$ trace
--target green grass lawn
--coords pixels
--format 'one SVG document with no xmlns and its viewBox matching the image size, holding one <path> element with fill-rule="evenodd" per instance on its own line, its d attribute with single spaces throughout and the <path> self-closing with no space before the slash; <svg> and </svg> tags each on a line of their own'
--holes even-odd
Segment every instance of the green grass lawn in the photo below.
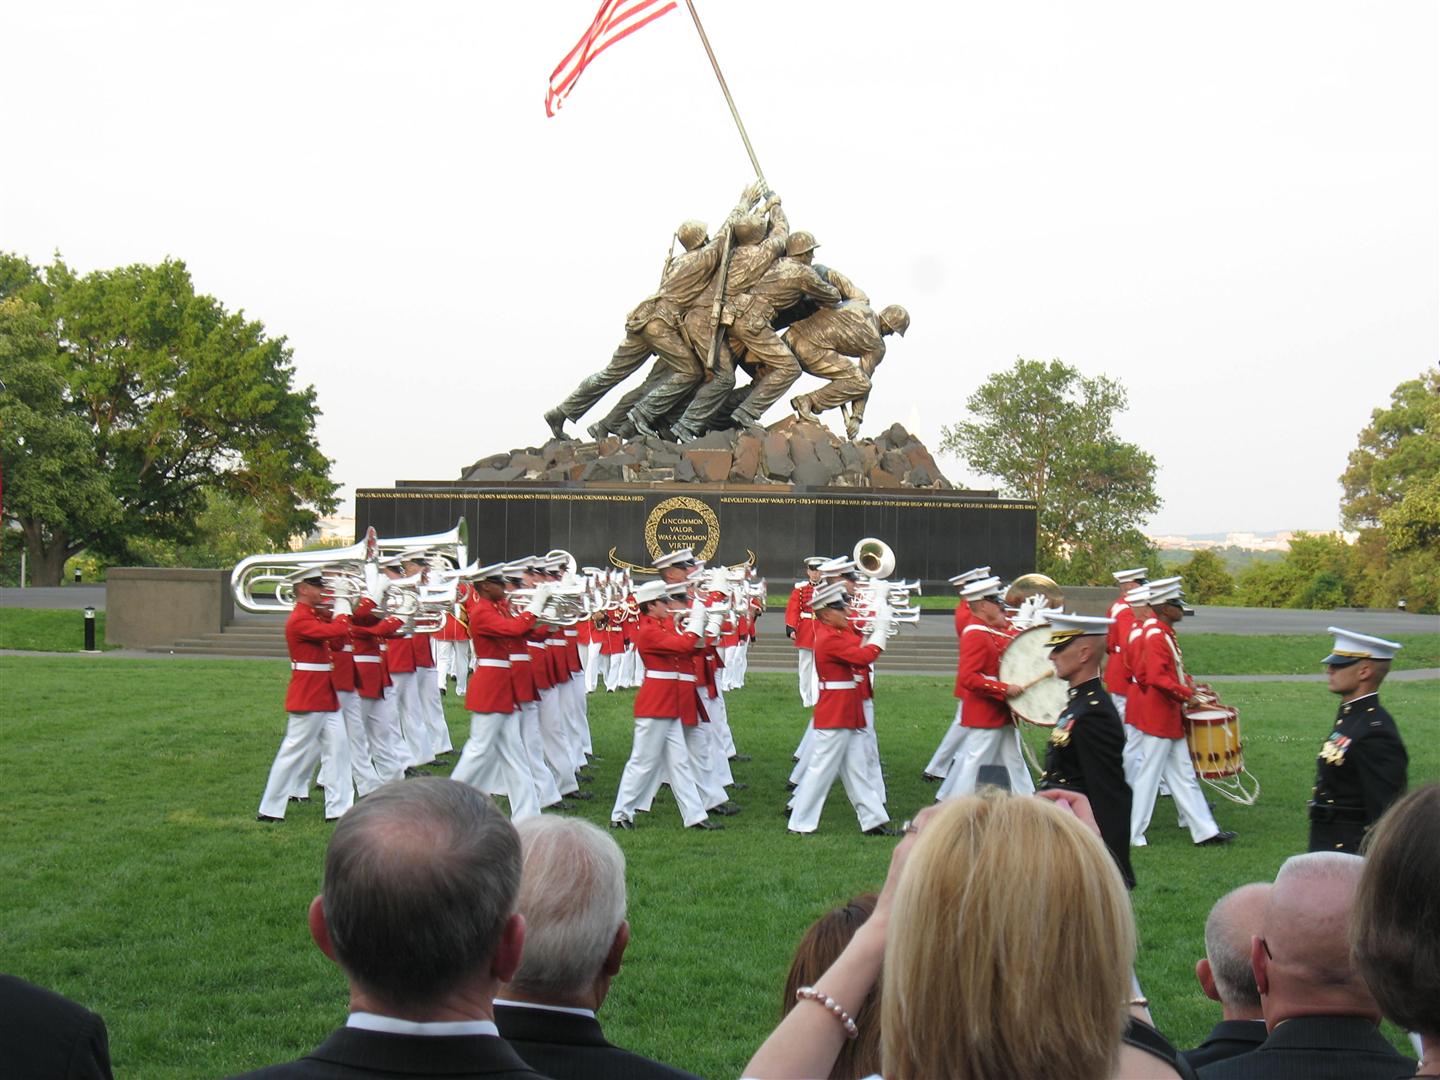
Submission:
<svg viewBox="0 0 1440 1080">
<path fill-rule="evenodd" d="M 1182 622 L 1179 637 L 1187 671 L 1206 674 L 1321 674 L 1324 670 L 1320 662 L 1331 648 L 1331 638 L 1328 634 L 1247 635 L 1190 633 Z M 1397 654 L 1392 666 L 1395 671 L 1440 667 L 1440 634 L 1405 634 L 1392 637 L 1405 647 Z"/>
<path fill-rule="evenodd" d="M 5 608 L 0 608 L 0 649 L 75 652 L 84 651 L 84 614 L 81 610 Z M 105 611 L 96 611 L 96 644 L 98 651 L 114 648 L 105 644 Z"/>
<path fill-rule="evenodd" d="M 0 772 L 5 778 L 6 814 L 0 862 L 0 967 L 76 998 L 107 1018 L 117 1076 L 151 1078 L 216 1076 L 292 1058 L 317 1045 L 346 1015 L 344 979 L 308 940 L 304 911 L 318 888 L 327 827 L 319 801 L 297 807 L 281 825 L 253 821 L 267 770 L 283 730 L 284 663 L 2 657 Z M 893 841 L 863 837 L 838 785 L 815 837 L 789 837 L 780 816 L 790 755 L 805 720 L 789 675 L 752 675 L 749 687 L 730 696 L 732 723 L 742 750 L 755 758 L 734 770 L 751 788 L 736 797 L 747 809 L 714 835 L 685 832 L 667 794 L 634 832 L 615 834 L 627 854 L 633 942 L 601 1017 L 615 1042 L 710 1077 L 735 1076 L 778 1017 L 784 972 L 804 927 L 827 908 L 882 883 Z M 1270 879 L 1285 857 L 1303 849 L 1314 756 L 1336 706 L 1321 684 L 1226 685 L 1223 697 L 1242 711 L 1249 766 L 1265 790 L 1254 808 L 1215 799 L 1219 823 L 1241 834 L 1231 847 L 1196 849 L 1162 800 L 1145 849 L 1135 852 L 1141 979 L 1161 1027 L 1182 1047 L 1196 1044 L 1219 1015 L 1193 981 L 1204 917 L 1219 894 L 1246 881 Z M 934 797 L 919 775 L 953 710 L 950 678 L 880 676 L 879 727 L 894 819 L 904 818 Z M 603 824 L 630 746 L 631 693 L 591 696 L 597 779 L 584 815 Z M 1440 744 L 1421 733 L 1440 717 L 1440 682 L 1387 686 L 1385 700 L 1409 736 L 1412 783 L 1440 776 Z M 469 723 L 452 699 L 447 712 L 458 746 Z M 1024 903 L 1026 882 L 1016 881 L 1015 902 Z"/>
</svg>

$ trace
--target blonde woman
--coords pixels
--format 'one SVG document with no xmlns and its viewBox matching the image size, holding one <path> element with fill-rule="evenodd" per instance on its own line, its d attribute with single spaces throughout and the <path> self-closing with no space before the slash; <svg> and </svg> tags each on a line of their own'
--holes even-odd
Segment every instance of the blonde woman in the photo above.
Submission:
<svg viewBox="0 0 1440 1080">
<path fill-rule="evenodd" d="M 851 1018 L 884 967 L 881 1022 L 882 1069 L 885 1080 L 929 1080 L 940 1077 L 992 1080 L 1061 1075 L 1077 1080 L 1193 1075 L 1168 1052 L 1161 1059 L 1132 1038 L 1132 1008 L 1144 1009 L 1133 990 L 1134 928 L 1126 888 L 1100 838 L 1084 795 L 1049 791 L 1036 797 L 981 795 L 951 800 L 924 811 L 906 830 L 875 912 L 820 981 L 798 992 L 801 1001 L 758 1051 L 744 1075 L 761 1080 L 824 1076 L 855 1025 Z"/>
</svg>

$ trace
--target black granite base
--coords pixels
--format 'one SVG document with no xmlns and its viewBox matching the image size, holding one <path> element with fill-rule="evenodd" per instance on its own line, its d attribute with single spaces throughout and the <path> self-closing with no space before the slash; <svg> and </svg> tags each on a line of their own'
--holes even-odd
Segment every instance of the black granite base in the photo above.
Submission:
<svg viewBox="0 0 1440 1080">
<path fill-rule="evenodd" d="M 859 539 L 873 536 L 888 543 L 898 556 L 895 576 L 924 581 L 927 593 L 945 587 L 945 580 L 960 571 L 986 564 L 1006 580 L 1035 568 L 1036 509 L 1032 503 L 999 498 L 991 492 L 837 489 L 794 490 L 780 486 L 575 484 L 559 485 L 540 483 L 482 484 L 403 482 L 391 489 L 366 488 L 356 491 L 357 535 L 373 524 L 381 538 L 443 533 L 463 515 L 468 521 L 471 558 L 487 562 L 555 549 L 570 551 L 581 565 L 618 566 L 646 572 L 660 554 L 688 545 L 709 562 L 735 564 L 754 559 L 768 579 L 779 583 L 801 574 L 802 560 L 809 555 L 848 555 Z"/>
</svg>

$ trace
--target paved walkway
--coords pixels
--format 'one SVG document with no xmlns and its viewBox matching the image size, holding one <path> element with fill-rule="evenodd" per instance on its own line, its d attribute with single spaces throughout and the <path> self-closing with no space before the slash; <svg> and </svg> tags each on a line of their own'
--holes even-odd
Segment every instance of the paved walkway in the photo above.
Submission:
<svg viewBox="0 0 1440 1080">
<path fill-rule="evenodd" d="M 92 585 L 73 585 L 57 587 L 0 588 L 0 607 L 77 610 L 90 606 L 98 611 L 106 609 L 106 586 L 102 584 Z"/>
</svg>

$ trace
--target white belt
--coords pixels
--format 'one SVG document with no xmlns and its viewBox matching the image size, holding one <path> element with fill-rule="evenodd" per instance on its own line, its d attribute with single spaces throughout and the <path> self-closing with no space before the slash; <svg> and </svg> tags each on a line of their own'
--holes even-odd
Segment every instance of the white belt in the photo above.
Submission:
<svg viewBox="0 0 1440 1080">
<path fill-rule="evenodd" d="M 358 655 L 354 657 L 354 663 L 361 663 L 376 664 L 380 663 L 382 658 L 377 655 Z"/>
<path fill-rule="evenodd" d="M 319 663 L 291 662 L 291 668 L 295 671 L 328 672 L 332 670 L 331 663 Z"/>
<path fill-rule="evenodd" d="M 648 679 L 669 680 L 675 680 L 693 683 L 697 681 L 696 676 L 691 673 L 687 673 L 667 671 L 660 671 L 644 669 L 644 677 Z"/>
<path fill-rule="evenodd" d="M 852 681 L 821 681 L 819 685 L 821 689 L 838 690 L 853 690 L 857 688 L 857 683 Z"/>
<path fill-rule="evenodd" d="M 347 653 L 353 653 L 355 649 L 354 644 L 347 644 L 342 647 L 341 651 Z"/>
<path fill-rule="evenodd" d="M 388 644 L 382 641 L 378 646 L 380 652 L 383 653 L 389 651 Z"/>
<path fill-rule="evenodd" d="M 506 668 L 510 668 L 510 661 L 506 659 L 480 658 L 476 660 L 476 667 Z"/>
<path fill-rule="evenodd" d="M 578 638 L 579 634 L 578 630 L 568 630 L 568 629 L 563 632 L 565 638 Z"/>
<path fill-rule="evenodd" d="M 509 654 L 509 662 L 530 662 L 531 659 L 527 652 L 520 654 Z"/>
<path fill-rule="evenodd" d="M 802 611 L 799 617 L 802 619 L 814 619 L 815 617 L 813 611 Z"/>
<path fill-rule="evenodd" d="M 558 637 L 556 638 L 550 638 L 546 640 L 546 644 L 552 646 L 565 646 L 565 641 L 563 637 Z"/>
<path fill-rule="evenodd" d="M 982 678 L 994 681 L 1000 681 L 998 674 L 982 674 Z"/>
</svg>

